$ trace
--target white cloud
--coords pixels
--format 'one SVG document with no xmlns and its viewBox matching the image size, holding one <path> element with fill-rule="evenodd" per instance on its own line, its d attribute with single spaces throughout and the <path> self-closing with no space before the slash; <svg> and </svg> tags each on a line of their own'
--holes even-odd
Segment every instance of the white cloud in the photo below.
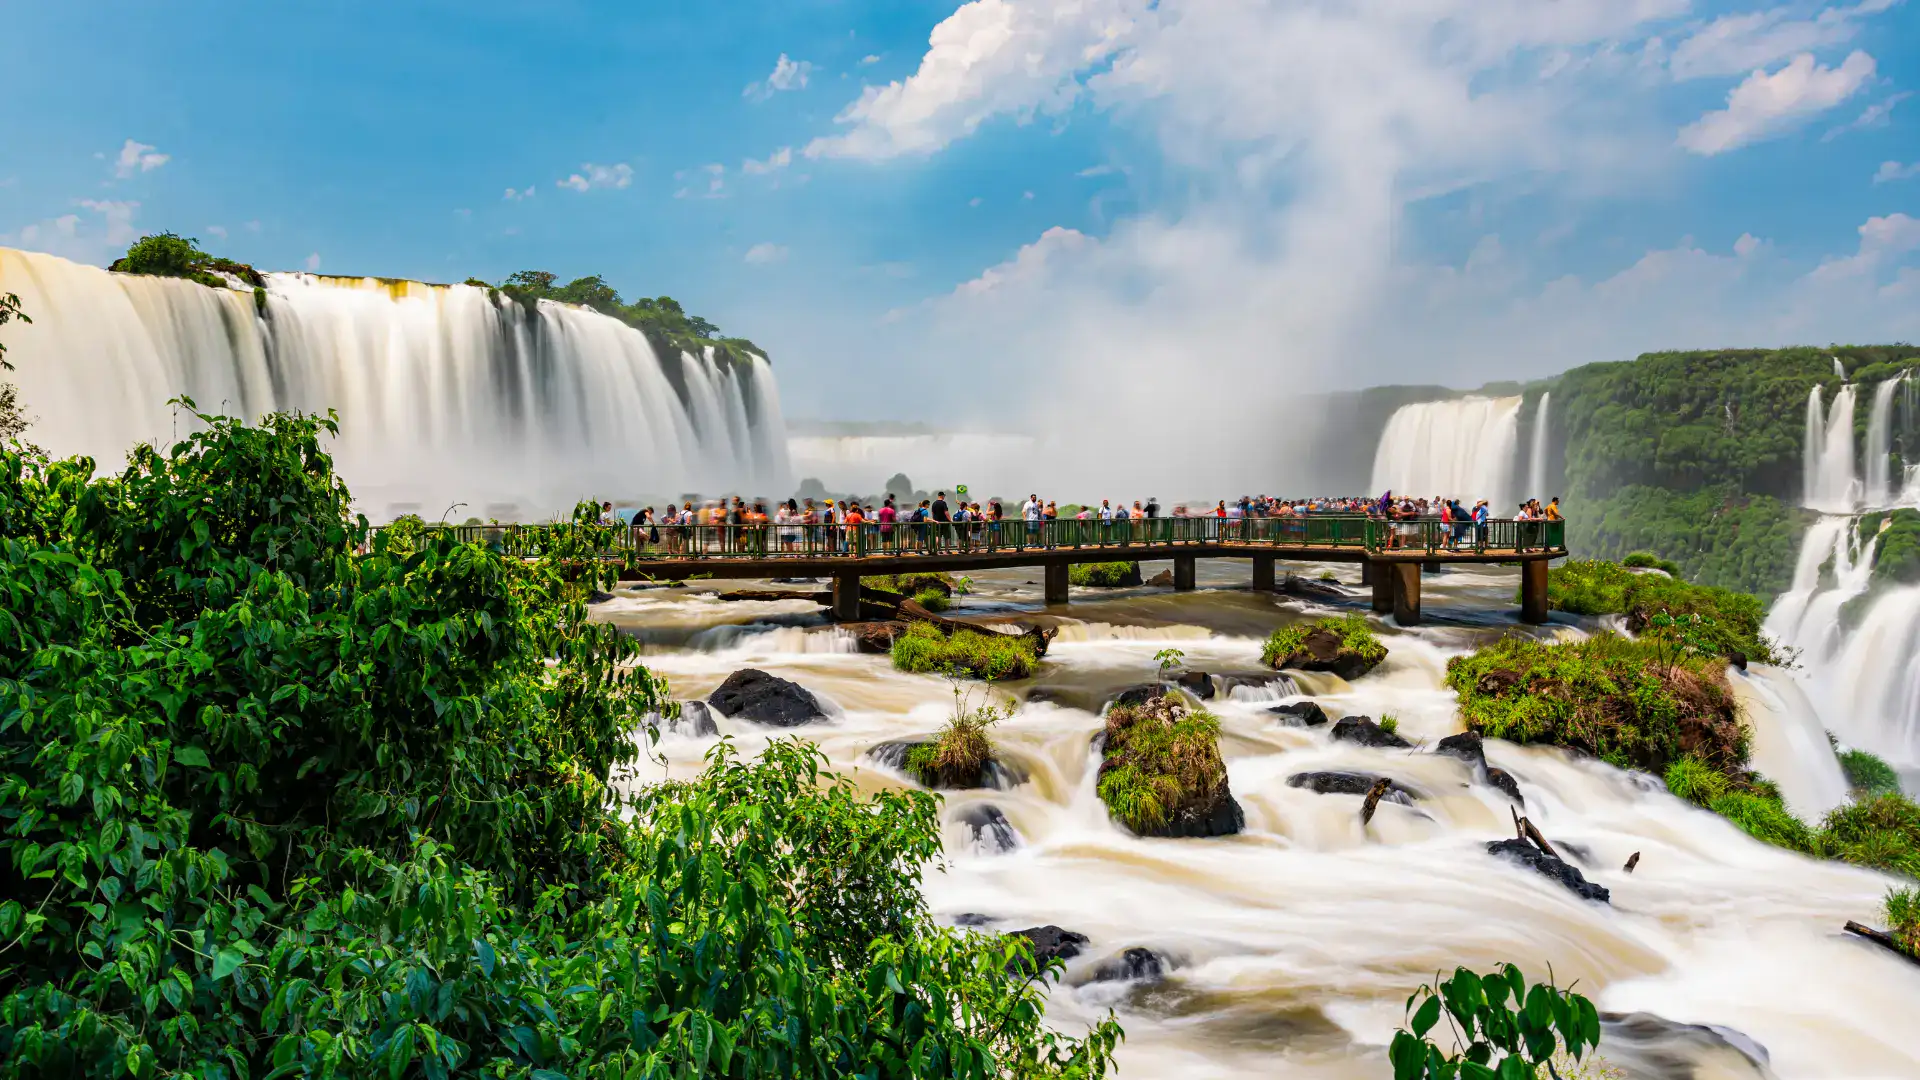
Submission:
<svg viewBox="0 0 1920 1080">
<path fill-rule="evenodd" d="M 227 239 L 229 235 L 228 231 L 224 226 L 218 225 L 209 225 L 206 229 L 207 234 L 217 239 L 223 241 Z"/>
<path fill-rule="evenodd" d="M 1764 246 L 1765 242 L 1749 233 L 1743 233 L 1736 241 L 1732 247 L 1735 254 L 1743 258 L 1748 257 Z"/>
<path fill-rule="evenodd" d="M 1911 92 L 1900 92 L 1892 95 L 1882 101 L 1871 104 L 1853 121 L 1829 130 L 1823 137 L 1823 141 L 1828 141 L 1853 130 L 1863 130 L 1886 126 L 1890 121 L 1890 114 L 1897 105 L 1911 96 Z"/>
<path fill-rule="evenodd" d="M 1014 258 L 983 271 L 981 275 L 956 287 L 953 293 L 957 296 L 978 296 L 1010 285 L 1035 282 L 1047 272 L 1050 264 L 1079 252 L 1097 242 L 1075 229 L 1054 225 L 1044 231 L 1037 240 L 1020 248 Z"/>
<path fill-rule="evenodd" d="M 1115 167 L 1109 164 L 1100 164 L 1077 171 L 1076 176 L 1084 178 L 1098 177 L 1112 174 L 1118 171 Z"/>
<path fill-rule="evenodd" d="M 1899 0 L 1866 0 L 1858 5 L 1829 7 L 1807 17 L 1800 15 L 1806 8 L 1788 5 L 1758 11 L 1721 15 L 1682 40 L 1673 51 L 1668 64 L 1675 78 L 1684 79 L 1743 74 L 1795 55 L 1843 44 L 1855 38 L 1863 18 L 1885 11 Z"/>
<path fill-rule="evenodd" d="M 135 212 L 141 204 L 136 201 L 123 201 L 82 199 L 77 204 L 101 215 L 106 226 L 105 243 L 117 247 L 130 244 L 137 234 L 132 221 Z"/>
<path fill-rule="evenodd" d="M 967 206 L 977 208 L 982 204 L 983 200 L 980 196 L 976 196 L 969 199 Z"/>
<path fill-rule="evenodd" d="M 881 58 L 878 54 L 870 54 L 863 57 L 858 63 L 862 66 L 868 66 L 879 62 Z"/>
<path fill-rule="evenodd" d="M 12 240 L 21 248 L 46 252 L 76 261 L 104 266 L 119 257 L 138 234 L 133 222 L 141 203 L 130 200 L 100 200 L 84 199 L 75 201 L 74 205 L 89 212 L 86 216 L 72 212 L 23 226 Z"/>
<path fill-rule="evenodd" d="M 170 155 L 156 152 L 156 147 L 127 138 L 120 150 L 114 164 L 114 176 L 119 179 L 127 179 L 138 173 L 146 173 L 164 166 L 170 159 Z"/>
<path fill-rule="evenodd" d="M 750 265 L 767 265 L 784 261 L 790 252 L 788 248 L 768 242 L 763 242 L 754 245 L 745 252 L 744 261 Z"/>
<path fill-rule="evenodd" d="M 1884 161 L 1873 177 L 1873 183 L 1878 184 L 1920 177 L 1920 161 L 1904 165 L 1896 161 Z"/>
<path fill-rule="evenodd" d="M 712 163 L 695 170 L 684 170 L 676 174 L 676 179 L 682 181 L 699 180 L 704 182 L 704 187 L 697 183 L 690 183 L 675 191 L 675 198 L 716 199 L 725 197 L 725 179 L 726 167 L 719 163 Z"/>
<path fill-rule="evenodd" d="M 633 175 L 633 168 L 624 162 L 608 166 L 589 163 L 583 163 L 580 171 L 556 182 L 556 186 L 582 192 L 598 188 L 609 188 L 622 189 L 630 186 Z"/>
<path fill-rule="evenodd" d="M 765 161 L 749 159 L 743 162 L 740 171 L 746 175 L 763 175 L 787 168 L 791 163 L 793 155 L 791 147 L 782 147 L 769 156 Z"/>
<path fill-rule="evenodd" d="M 532 198 L 536 195 L 537 189 L 535 185 L 530 185 L 524 189 L 506 188 L 503 197 L 503 201 L 519 201 Z M 567 180 L 559 182 L 559 186 L 570 187 L 583 191 L 590 186 L 585 179 L 576 175 Z M 577 187 L 571 182 L 576 179 L 581 180 L 581 184 Z"/>
<path fill-rule="evenodd" d="M 320 269 L 322 261 L 319 253 L 315 252 L 309 254 L 304 263 L 305 269 L 309 272 L 316 272 Z"/>
<path fill-rule="evenodd" d="M 1860 89 L 1875 73 L 1875 60 L 1863 51 L 1854 51 L 1836 69 L 1818 65 L 1811 54 L 1802 53 L 1772 75 L 1758 69 L 1729 93 L 1727 109 L 1707 113 L 1678 132 L 1678 145 L 1700 155 L 1715 155 L 1785 131 L 1817 113 L 1834 107 Z"/>
<path fill-rule="evenodd" d="M 748 84 L 742 96 L 754 101 L 765 101 L 777 93 L 799 90 L 807 86 L 813 66 L 809 61 L 794 61 L 783 52 L 778 58 L 774 69 L 767 79 Z"/>
</svg>

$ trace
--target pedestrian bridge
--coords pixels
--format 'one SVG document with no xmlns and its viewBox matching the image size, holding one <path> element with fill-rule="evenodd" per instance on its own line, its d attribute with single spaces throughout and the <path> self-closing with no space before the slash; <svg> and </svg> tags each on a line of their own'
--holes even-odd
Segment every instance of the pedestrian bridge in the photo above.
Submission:
<svg viewBox="0 0 1920 1080">
<path fill-rule="evenodd" d="M 1546 621 L 1548 563 L 1566 556 L 1564 521 L 1493 520 L 1479 525 L 1451 525 L 1432 519 L 1389 521 L 1354 515 L 1311 515 L 1261 518 L 1179 517 L 1106 522 L 1081 520 L 812 525 L 771 523 L 655 526 L 501 525 L 444 526 L 436 529 L 528 557 L 552 553 L 562 546 L 576 552 L 585 534 L 592 534 L 593 551 L 622 562 L 622 580 L 678 580 L 695 577 L 726 578 L 827 577 L 832 579 L 835 617 L 858 619 L 860 577 L 1034 566 L 1044 568 L 1046 602 L 1067 602 L 1069 566 L 1079 562 L 1172 560 L 1175 590 L 1193 589 L 1197 559 L 1248 559 L 1255 590 L 1273 590 L 1278 561 L 1359 563 L 1373 592 L 1373 608 L 1407 625 L 1420 621 L 1420 571 L 1452 564 L 1517 564 L 1521 570 L 1521 618 L 1534 623 Z"/>
</svg>

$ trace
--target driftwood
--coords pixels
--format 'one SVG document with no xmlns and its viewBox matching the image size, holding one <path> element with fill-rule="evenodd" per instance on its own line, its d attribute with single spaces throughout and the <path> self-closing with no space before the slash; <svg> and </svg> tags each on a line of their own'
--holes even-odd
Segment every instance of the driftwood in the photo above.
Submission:
<svg viewBox="0 0 1920 1080">
<path fill-rule="evenodd" d="M 1632 873 L 1640 859 L 1641 853 L 1636 851 L 1629 858 L 1624 867 L 1624 872 L 1628 873 Z"/>
<path fill-rule="evenodd" d="M 1389 778 L 1381 777 L 1374 782 L 1365 797 L 1361 814 L 1363 827 L 1369 824 L 1376 811 L 1378 804 L 1384 796 L 1392 787 L 1392 782 Z"/>
<path fill-rule="evenodd" d="M 1561 859 L 1557 852 L 1527 817 L 1521 816 L 1510 807 L 1510 812 L 1513 816 L 1517 832 L 1519 838 L 1530 842 L 1543 853 L 1556 859 Z"/>
<path fill-rule="evenodd" d="M 1920 957 L 1915 957 L 1902 948 L 1893 936 L 1887 933 L 1864 925 L 1849 919 L 1844 926 L 1844 931 L 1874 942 L 1902 957 L 1911 963 L 1920 964 Z"/>
</svg>

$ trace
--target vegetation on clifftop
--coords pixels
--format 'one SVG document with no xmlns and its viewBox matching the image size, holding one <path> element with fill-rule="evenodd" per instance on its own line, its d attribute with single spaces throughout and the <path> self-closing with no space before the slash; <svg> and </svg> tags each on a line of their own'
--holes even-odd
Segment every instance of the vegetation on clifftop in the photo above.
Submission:
<svg viewBox="0 0 1920 1080">
<path fill-rule="evenodd" d="M 124 273 L 182 278 L 215 288 L 231 288 L 231 282 L 219 275 L 225 274 L 256 289 L 264 287 L 265 279 L 253 267 L 227 258 L 214 256 L 199 249 L 197 239 L 184 237 L 168 232 L 143 237 L 133 243 L 123 257 L 110 264 L 108 270 Z"/>
<path fill-rule="evenodd" d="M 562 285 L 555 274 L 544 271 L 524 270 L 514 273 L 494 288 L 529 307 L 542 300 L 587 307 L 625 322 L 645 335 L 656 352 L 664 356 L 685 352 L 699 355 L 711 347 L 717 359 L 731 363 L 744 363 L 754 358 L 766 359 L 766 353 L 745 338 L 724 337 L 718 326 L 698 316 L 687 313 L 679 302 L 668 296 L 623 301 L 618 291 L 597 275 L 579 278 Z"/>
<path fill-rule="evenodd" d="M 1659 615 L 1698 618 L 1695 630 L 1702 644 L 1721 657 L 1739 654 L 1754 662 L 1779 663 L 1783 658 L 1762 629 L 1766 611 L 1758 597 L 1715 587 L 1694 585 L 1670 574 L 1639 572 L 1617 563 L 1599 560 L 1570 560 L 1549 571 L 1549 605 L 1552 609 L 1587 615 L 1618 614 L 1625 616 L 1627 628 L 1637 634 L 1645 632 Z"/>
</svg>

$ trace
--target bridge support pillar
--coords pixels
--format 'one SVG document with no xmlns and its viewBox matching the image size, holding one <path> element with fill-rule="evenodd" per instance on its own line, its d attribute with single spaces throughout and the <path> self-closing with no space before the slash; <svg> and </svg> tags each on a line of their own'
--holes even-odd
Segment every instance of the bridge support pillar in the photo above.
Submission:
<svg viewBox="0 0 1920 1080">
<path fill-rule="evenodd" d="M 1271 592 L 1275 590 L 1275 556 L 1271 555 L 1255 554 L 1252 558 L 1252 590 L 1263 592 Z"/>
<path fill-rule="evenodd" d="M 1049 604 L 1063 604 L 1069 601 L 1069 564 L 1063 561 L 1045 563 L 1044 567 L 1045 575 L 1045 601 Z"/>
<path fill-rule="evenodd" d="M 1360 584 L 1364 586 L 1371 586 L 1375 584 L 1376 578 L 1376 572 L 1375 563 L 1369 559 L 1362 562 L 1361 578 Z"/>
<path fill-rule="evenodd" d="M 1422 569 L 1424 573 L 1436 574 L 1442 571 L 1442 563 L 1438 561 L 1429 561 L 1422 564 Z"/>
<path fill-rule="evenodd" d="M 1196 588 L 1196 558 L 1192 556 L 1177 556 L 1173 559 L 1173 588 L 1178 591 L 1190 591 Z"/>
<path fill-rule="evenodd" d="M 1549 564 L 1547 560 L 1535 558 L 1521 563 L 1521 618 L 1524 623 L 1542 624 L 1548 621 L 1548 598 Z"/>
<path fill-rule="evenodd" d="M 1418 625 L 1421 620 L 1421 565 L 1414 562 L 1392 563 L 1393 592 L 1392 607 L 1395 620 L 1402 626 Z"/>
<path fill-rule="evenodd" d="M 1369 577 L 1372 591 L 1372 611 L 1382 614 L 1392 614 L 1394 607 L 1395 564 L 1385 563 L 1375 563 L 1371 561 L 1363 564 Z"/>
<path fill-rule="evenodd" d="M 841 571 L 834 574 L 832 585 L 832 615 L 838 621 L 854 622 L 860 620 L 860 576 L 857 572 Z"/>
</svg>

